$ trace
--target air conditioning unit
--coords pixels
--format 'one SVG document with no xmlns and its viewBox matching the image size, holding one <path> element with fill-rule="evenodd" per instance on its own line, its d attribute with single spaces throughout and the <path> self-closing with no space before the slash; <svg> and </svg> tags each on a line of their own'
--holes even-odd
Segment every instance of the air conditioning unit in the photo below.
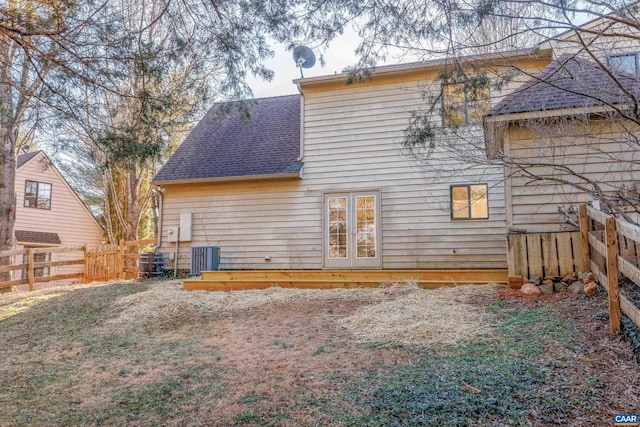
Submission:
<svg viewBox="0 0 640 427">
<path fill-rule="evenodd" d="M 200 275 L 202 271 L 212 271 L 219 270 L 220 258 L 220 248 L 215 246 L 200 246 L 191 248 L 191 261 L 190 276 L 196 276 Z"/>
</svg>

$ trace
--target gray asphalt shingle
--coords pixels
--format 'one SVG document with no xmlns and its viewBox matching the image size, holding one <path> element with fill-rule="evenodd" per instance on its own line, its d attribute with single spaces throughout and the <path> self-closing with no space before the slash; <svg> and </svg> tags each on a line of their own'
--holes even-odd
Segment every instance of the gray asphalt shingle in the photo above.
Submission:
<svg viewBox="0 0 640 427">
<path fill-rule="evenodd" d="M 556 110 L 568 108 L 585 108 L 606 105 L 628 104 L 632 105 L 640 99 L 640 77 L 611 70 L 604 69 L 593 61 L 566 55 L 552 62 L 537 75 L 529 80 L 488 111 L 486 117 L 517 113 Z M 614 77 L 609 75 L 609 70 Z"/>
<path fill-rule="evenodd" d="M 248 104 L 248 117 L 238 109 L 239 103 L 232 102 L 215 104 L 192 131 L 152 181 L 158 182 L 218 178 L 270 175 L 299 172 L 302 166 L 298 159 L 300 155 L 300 95 L 285 96 L 256 99 Z"/>
<path fill-rule="evenodd" d="M 57 233 L 44 232 L 38 231 L 15 230 L 15 237 L 17 241 L 22 244 L 45 244 L 60 245 L 61 241 Z"/>
<path fill-rule="evenodd" d="M 39 151 L 36 151 L 20 155 L 18 155 L 17 160 L 17 167 L 19 168 L 27 162 L 38 154 L 39 154 L 41 150 L 37 150 Z"/>
</svg>

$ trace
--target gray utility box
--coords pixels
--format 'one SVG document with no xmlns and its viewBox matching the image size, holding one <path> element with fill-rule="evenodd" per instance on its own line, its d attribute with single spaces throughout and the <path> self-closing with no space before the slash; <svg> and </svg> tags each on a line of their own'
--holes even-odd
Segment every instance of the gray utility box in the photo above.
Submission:
<svg viewBox="0 0 640 427">
<path fill-rule="evenodd" d="M 220 248 L 215 246 L 200 246 L 191 248 L 191 261 L 190 276 L 196 276 L 200 275 L 202 271 L 212 271 L 219 270 L 220 258 Z"/>
</svg>

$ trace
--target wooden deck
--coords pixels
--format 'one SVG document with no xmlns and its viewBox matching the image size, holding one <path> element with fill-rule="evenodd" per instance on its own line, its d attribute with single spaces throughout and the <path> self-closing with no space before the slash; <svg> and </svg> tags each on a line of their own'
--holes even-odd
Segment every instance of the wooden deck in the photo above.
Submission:
<svg viewBox="0 0 640 427">
<path fill-rule="evenodd" d="M 506 284 L 508 279 L 507 269 L 492 269 L 490 270 L 257 270 L 235 271 L 203 271 L 201 278 L 185 279 L 183 283 L 184 290 L 208 290 L 215 291 L 264 289 L 275 286 L 287 288 L 321 289 L 344 288 L 368 288 L 377 287 L 385 281 L 402 280 L 418 280 L 420 287 L 430 289 L 446 286 L 456 286 L 470 284 L 482 284 L 493 283 Z"/>
</svg>

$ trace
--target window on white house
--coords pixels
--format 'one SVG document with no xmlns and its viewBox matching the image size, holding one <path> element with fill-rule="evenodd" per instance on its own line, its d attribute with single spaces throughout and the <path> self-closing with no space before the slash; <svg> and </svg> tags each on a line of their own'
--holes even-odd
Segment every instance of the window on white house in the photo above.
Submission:
<svg viewBox="0 0 640 427">
<path fill-rule="evenodd" d="M 609 66 L 619 71 L 631 74 L 637 75 L 639 70 L 638 61 L 638 53 L 631 53 L 629 54 L 617 55 L 613 55 L 609 57 Z"/>
<path fill-rule="evenodd" d="M 487 184 L 465 184 L 461 185 L 451 185 L 451 217 L 453 220 L 484 219 L 488 219 L 488 189 Z"/>
<path fill-rule="evenodd" d="M 34 181 L 26 180 L 25 187 L 24 206 L 43 209 L 50 209 L 51 199 L 51 184 Z"/>
<path fill-rule="evenodd" d="M 51 261 L 51 252 L 46 252 L 44 253 L 33 253 L 33 263 L 46 262 Z M 34 277 L 42 277 L 50 275 L 50 266 L 34 268 Z M 28 273 L 26 269 L 22 269 L 22 277 L 23 279 L 28 277 Z M 26 252 L 23 256 L 23 263 L 27 264 L 28 260 L 28 256 Z M 24 247 L 27 249 L 31 247 Z"/>
<path fill-rule="evenodd" d="M 465 90 L 465 85 L 462 83 L 452 83 L 443 85 L 443 122 L 444 126 L 453 126 L 481 122 L 483 115 L 487 113 L 490 107 L 490 93 L 488 87 L 481 87 Z"/>
</svg>

